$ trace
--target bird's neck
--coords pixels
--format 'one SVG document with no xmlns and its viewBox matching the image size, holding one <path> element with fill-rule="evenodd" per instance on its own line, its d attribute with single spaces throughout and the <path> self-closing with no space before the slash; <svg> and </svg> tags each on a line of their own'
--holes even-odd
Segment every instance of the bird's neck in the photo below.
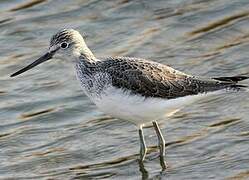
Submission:
<svg viewBox="0 0 249 180">
<path fill-rule="evenodd" d="M 93 54 L 89 48 L 84 44 L 83 46 L 78 47 L 76 53 L 75 51 L 74 55 L 78 61 L 84 61 L 88 63 L 93 63 L 97 61 L 97 59 Z"/>
</svg>

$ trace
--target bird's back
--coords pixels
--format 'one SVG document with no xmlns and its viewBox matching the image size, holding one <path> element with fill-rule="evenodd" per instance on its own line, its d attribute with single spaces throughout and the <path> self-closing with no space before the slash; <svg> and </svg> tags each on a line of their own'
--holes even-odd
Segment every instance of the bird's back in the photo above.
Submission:
<svg viewBox="0 0 249 180">
<path fill-rule="evenodd" d="M 108 74 L 111 79 L 111 82 L 113 86 L 124 90 L 128 90 L 129 92 L 147 97 L 154 97 L 170 99 L 189 95 L 193 95 L 228 88 L 235 88 L 240 86 L 236 85 L 237 81 L 224 81 L 224 79 L 214 78 L 202 78 L 189 75 L 176 70 L 166 65 L 142 59 L 137 58 L 121 57 L 109 57 L 111 58 L 106 58 L 96 63 L 97 70 L 102 72 Z"/>
</svg>

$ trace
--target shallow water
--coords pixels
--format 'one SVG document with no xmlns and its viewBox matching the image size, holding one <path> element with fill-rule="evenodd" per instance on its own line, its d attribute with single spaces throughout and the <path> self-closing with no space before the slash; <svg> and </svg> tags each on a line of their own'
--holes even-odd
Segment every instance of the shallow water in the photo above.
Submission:
<svg viewBox="0 0 249 180">
<path fill-rule="evenodd" d="M 158 158 L 157 141 L 154 131 L 150 128 L 145 129 L 146 142 L 150 148 L 143 168 L 139 166 L 137 159 L 139 148 L 138 134 L 136 128 L 130 123 L 111 118 L 98 111 L 81 90 L 70 63 L 57 59 L 46 63 L 16 78 L 9 78 L 9 75 L 32 61 L 46 51 L 50 36 L 60 29 L 70 27 L 77 29 L 84 35 L 87 43 L 97 56 L 135 56 L 151 59 L 174 67 L 187 73 L 206 76 L 225 76 L 249 73 L 249 0 L 236 0 L 232 1 L 222 0 L 193 0 L 139 1 L 119 0 L 115 1 L 79 0 L 72 1 L 60 0 L 49 1 L 43 0 L 1 0 L 0 5 L 0 137 L 0 179 L 154 179 L 249 179 L 249 92 L 236 92 L 207 97 L 200 101 L 183 109 L 165 121 L 161 126 L 166 140 L 166 151 L 169 167 L 165 172 L 161 172 Z M 247 80 L 243 83 L 249 84 Z"/>
</svg>

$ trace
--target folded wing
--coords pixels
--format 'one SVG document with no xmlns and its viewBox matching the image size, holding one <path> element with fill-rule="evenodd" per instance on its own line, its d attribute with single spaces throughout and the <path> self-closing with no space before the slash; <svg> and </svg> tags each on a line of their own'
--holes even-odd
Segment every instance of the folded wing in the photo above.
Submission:
<svg viewBox="0 0 249 180">
<path fill-rule="evenodd" d="M 118 58 L 108 58 L 103 61 L 101 66 L 105 72 L 107 72 L 111 77 L 113 86 L 126 90 L 130 90 L 131 93 L 138 94 L 147 97 L 154 97 L 170 99 L 190 95 L 194 95 L 207 92 L 214 91 L 227 88 L 238 88 L 242 85 L 236 85 L 237 81 L 245 79 L 246 78 L 235 76 L 237 77 L 230 77 L 229 80 L 224 77 L 218 78 L 204 78 L 196 77 L 185 74 L 170 67 L 169 66 L 150 61 L 147 61 L 143 59 L 123 57 Z"/>
</svg>

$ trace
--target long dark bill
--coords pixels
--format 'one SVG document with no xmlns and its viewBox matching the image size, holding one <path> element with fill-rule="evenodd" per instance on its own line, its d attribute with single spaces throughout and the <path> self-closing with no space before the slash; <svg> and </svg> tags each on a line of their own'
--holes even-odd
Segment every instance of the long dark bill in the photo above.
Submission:
<svg viewBox="0 0 249 180">
<path fill-rule="evenodd" d="M 27 71 L 32 68 L 52 58 L 54 54 L 54 52 L 49 52 L 45 54 L 32 63 L 27 66 L 16 72 L 9 76 L 12 77 L 16 76 L 18 75 L 26 71 Z"/>
</svg>

